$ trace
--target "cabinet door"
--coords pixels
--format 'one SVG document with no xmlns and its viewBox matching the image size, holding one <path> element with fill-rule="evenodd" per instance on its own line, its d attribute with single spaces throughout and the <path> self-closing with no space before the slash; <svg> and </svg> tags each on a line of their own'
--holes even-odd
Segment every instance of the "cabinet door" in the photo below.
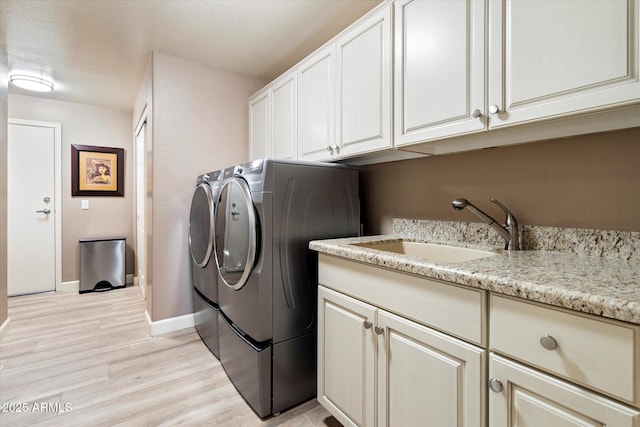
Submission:
<svg viewBox="0 0 640 427">
<path fill-rule="evenodd" d="M 437 138 L 476 131 L 484 129 L 484 95 L 485 89 L 484 2 L 475 0 L 453 1 L 420 1 L 404 0 L 395 2 L 395 102 L 395 145 L 399 146 Z"/>
<path fill-rule="evenodd" d="M 270 156 L 269 137 L 269 100 L 268 96 L 269 92 L 266 88 L 265 90 L 257 94 L 253 97 L 249 99 L 249 124 L 250 146 L 250 159 L 254 160 Z"/>
<path fill-rule="evenodd" d="M 497 127 L 519 122 L 530 121 L 608 107 L 640 99 L 638 39 L 638 29 L 640 12 L 637 0 L 594 0 L 587 2 L 544 0 L 530 1 L 508 0 L 490 0 L 489 91 L 488 104 L 501 112 L 490 116 L 489 127 Z"/>
<path fill-rule="evenodd" d="M 636 410 L 622 405 L 601 396 L 491 353 L 490 360 L 490 377 L 494 384 L 489 394 L 490 425 L 494 427 L 539 426 L 569 427 L 574 426 L 600 426 L 637 427 L 640 423 L 640 413 Z"/>
<path fill-rule="evenodd" d="M 334 150 L 335 76 L 335 44 L 331 45 L 314 53 L 298 66 L 298 141 L 299 147 L 298 154 L 299 158 L 309 160 L 323 160 L 331 158 Z"/>
<path fill-rule="evenodd" d="M 485 350 L 379 309 L 378 316 L 378 331 L 383 333 L 384 344 L 378 344 L 378 426 L 485 426 L 484 396 L 486 392 L 484 368 Z"/>
<path fill-rule="evenodd" d="M 336 123 L 337 133 L 338 155 L 349 155 L 362 153 L 391 146 L 391 78 L 392 74 L 391 65 L 392 40 L 391 27 L 391 3 L 375 14 L 348 31 L 336 40 L 337 64 L 337 118 Z"/>
<path fill-rule="evenodd" d="M 375 421 L 374 395 L 375 391 L 375 337 L 372 331 L 375 320 L 376 311 L 374 307 L 320 286 L 318 296 L 318 363 L 317 398 L 320 403 L 345 426 L 373 426 Z"/>
<path fill-rule="evenodd" d="M 285 75 L 275 82 L 271 88 L 271 145 L 272 149 L 271 156 L 278 159 L 297 159 L 297 104 L 296 102 L 297 90 L 296 86 L 297 78 L 295 70 Z"/>
</svg>

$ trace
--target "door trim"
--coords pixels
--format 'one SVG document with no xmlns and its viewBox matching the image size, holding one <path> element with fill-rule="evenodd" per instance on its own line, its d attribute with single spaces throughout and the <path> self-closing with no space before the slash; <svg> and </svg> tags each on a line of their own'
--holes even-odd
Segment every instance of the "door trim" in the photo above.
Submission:
<svg viewBox="0 0 640 427">
<path fill-rule="evenodd" d="M 140 289 L 144 299 L 147 299 L 147 288 L 149 280 L 149 271 L 148 267 L 149 263 L 149 246 L 147 240 L 150 225 L 147 219 L 150 206 L 147 202 L 148 195 L 145 195 L 142 203 L 143 219 L 142 217 L 143 231 L 143 242 L 140 242 L 138 232 L 139 224 L 138 213 L 140 209 L 139 202 L 139 192 L 147 193 L 148 186 L 147 177 L 147 171 L 149 167 L 146 155 L 149 138 L 148 108 L 146 104 L 135 127 L 133 137 L 135 158 L 135 208 L 133 214 L 135 226 L 135 242 L 136 264 L 134 270 L 134 277 L 136 278 L 137 285 Z M 138 163 L 138 137 L 143 128 L 145 132 L 143 142 L 143 178 L 142 189 L 138 185 L 138 174 L 140 173 Z M 144 281 L 140 284 L 140 277 L 138 277 L 141 262 L 144 277 Z M 140 259 L 140 251 L 144 259 L 144 264 Z M 145 249 L 142 252 L 140 246 Z"/>
<path fill-rule="evenodd" d="M 55 236 L 54 249 L 55 281 L 55 291 L 62 291 L 62 236 L 61 232 L 62 214 L 62 205 L 61 201 L 62 193 L 62 156 L 61 123 L 28 120 L 8 118 L 8 124 L 23 125 L 28 126 L 53 128 L 54 132 L 54 188 L 53 207 L 55 214 L 54 234 Z"/>
</svg>

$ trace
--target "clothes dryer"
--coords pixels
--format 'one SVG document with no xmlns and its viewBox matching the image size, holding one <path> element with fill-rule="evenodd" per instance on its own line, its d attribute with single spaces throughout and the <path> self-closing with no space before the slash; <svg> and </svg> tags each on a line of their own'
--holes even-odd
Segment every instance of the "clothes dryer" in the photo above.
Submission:
<svg viewBox="0 0 640 427">
<path fill-rule="evenodd" d="M 214 232 L 214 212 L 219 190 L 221 171 L 216 171 L 201 175 L 197 178 L 196 187 L 192 199 L 189 224 L 189 245 L 191 257 L 191 263 L 195 325 L 197 331 L 205 344 L 214 355 L 219 358 L 218 323 L 219 319 L 218 292 L 218 275 L 216 262 L 213 258 Z"/>
<path fill-rule="evenodd" d="M 262 417 L 277 413 L 316 396 L 316 346 L 317 254 L 308 248 L 309 240 L 354 236 L 358 235 L 360 226 L 358 190 L 358 170 L 343 165 L 266 159 L 224 169 L 215 218 L 215 257 L 219 271 L 220 335 L 220 360 L 230 379 L 256 413 Z"/>
</svg>

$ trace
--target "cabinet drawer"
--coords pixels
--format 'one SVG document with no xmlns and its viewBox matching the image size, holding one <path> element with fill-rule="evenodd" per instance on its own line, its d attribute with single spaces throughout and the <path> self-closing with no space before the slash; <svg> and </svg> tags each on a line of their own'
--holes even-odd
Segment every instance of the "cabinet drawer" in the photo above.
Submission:
<svg viewBox="0 0 640 427">
<path fill-rule="evenodd" d="M 477 344 L 486 345 L 486 292 L 481 290 L 466 288 L 447 283 L 416 276 L 330 256 L 319 254 L 319 275 L 320 284 L 419 323 Z"/>
<path fill-rule="evenodd" d="M 500 296 L 492 295 L 490 311 L 490 345 L 492 349 L 584 385 L 637 405 L 640 401 L 639 396 L 639 345 L 640 327 L 633 325 L 580 314 Z"/>
</svg>

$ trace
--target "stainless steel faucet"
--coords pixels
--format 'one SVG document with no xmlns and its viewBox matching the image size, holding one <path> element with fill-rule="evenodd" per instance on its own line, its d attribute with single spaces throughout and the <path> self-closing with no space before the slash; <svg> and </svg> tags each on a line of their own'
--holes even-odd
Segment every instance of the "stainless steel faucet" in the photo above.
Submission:
<svg viewBox="0 0 640 427">
<path fill-rule="evenodd" d="M 505 249 L 510 250 L 520 250 L 520 239 L 518 223 L 516 219 L 513 215 L 502 203 L 495 199 L 491 198 L 490 201 L 500 207 L 504 212 L 506 216 L 506 221 L 505 225 L 501 225 L 493 218 L 472 204 L 467 200 L 463 198 L 458 198 L 452 201 L 453 208 L 458 211 L 467 208 L 473 212 L 494 229 L 506 240 Z"/>
</svg>

